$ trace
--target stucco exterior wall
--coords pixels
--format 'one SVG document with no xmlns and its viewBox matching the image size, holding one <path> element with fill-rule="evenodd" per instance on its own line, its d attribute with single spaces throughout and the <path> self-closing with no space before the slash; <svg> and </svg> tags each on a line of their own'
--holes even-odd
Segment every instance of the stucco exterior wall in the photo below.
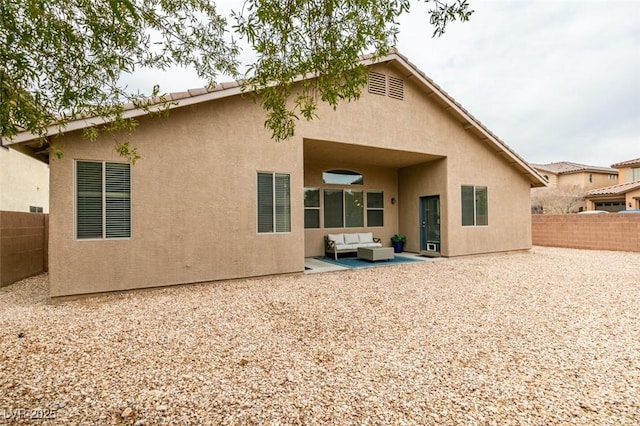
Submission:
<svg viewBox="0 0 640 426">
<path fill-rule="evenodd" d="M 610 174 L 606 173 L 593 173 L 592 177 L 593 183 L 589 184 L 594 186 L 587 186 L 588 190 L 595 189 L 619 184 L 619 180 L 617 175 L 613 173 Z M 616 178 L 610 178 L 610 176 L 615 177 Z M 588 173 L 587 175 L 587 182 L 588 180 Z"/>
<path fill-rule="evenodd" d="M 40 162 L 12 149 L 0 148 L 0 210 L 22 212 L 29 212 L 31 206 L 42 207 L 45 214 L 49 212 L 49 168 L 47 164 Z"/>
<path fill-rule="evenodd" d="M 629 183 L 634 181 L 633 178 L 633 170 L 636 169 L 640 168 L 640 165 L 635 164 L 637 165 L 622 167 L 619 168 L 619 183 Z"/>
<path fill-rule="evenodd" d="M 407 250 L 412 251 L 419 251 L 420 232 L 419 209 L 419 200 L 421 196 L 440 195 L 441 211 L 441 255 L 446 256 L 456 256 L 492 252 L 526 249 L 531 248 L 531 238 L 529 196 L 529 189 L 527 183 L 522 181 L 515 171 L 497 165 L 502 159 L 496 156 L 482 145 L 468 146 L 470 158 L 465 156 L 460 158 L 450 157 L 446 159 L 400 170 L 401 204 L 403 208 L 401 218 L 401 231 L 408 236 Z M 487 187 L 488 197 L 488 226 L 462 226 L 462 216 L 461 189 L 462 185 L 481 186 Z M 473 158 L 487 168 L 477 168 L 465 167 L 463 158 L 469 161 Z"/>
<path fill-rule="evenodd" d="M 463 125 L 454 118 L 420 89 L 414 81 L 407 80 L 403 101 L 364 92 L 360 101 L 340 105 L 336 111 L 323 107 L 319 111 L 320 121 L 300 124 L 300 133 L 316 139 L 338 141 L 390 149 L 397 149 L 445 157 L 447 162 L 430 162 L 405 171 L 400 167 L 398 188 L 399 232 L 407 234 L 407 251 L 419 251 L 419 195 L 441 195 L 443 255 L 450 256 L 531 248 L 530 209 L 530 185 L 517 171 L 485 144 L 464 129 Z M 462 185 L 487 186 L 489 195 L 489 227 L 461 227 L 461 189 Z M 401 78 L 405 77 L 392 66 L 378 65 L 372 70 Z M 318 242 L 306 242 L 317 246 Z"/>
<path fill-rule="evenodd" d="M 394 204 L 390 203 L 392 198 L 398 199 L 397 169 L 393 168 L 370 166 L 337 159 L 330 162 L 305 162 L 305 187 L 320 188 L 320 198 L 324 188 L 349 189 L 363 191 L 384 191 L 384 226 L 380 227 L 344 228 L 325 228 L 323 218 L 323 202 L 321 198 L 320 221 L 320 229 L 305 229 L 305 257 L 312 257 L 324 255 L 324 236 L 328 233 L 339 233 L 372 232 L 374 236 L 381 239 L 384 246 L 389 246 L 391 236 L 398 232 L 398 203 Z M 360 185 L 348 187 L 339 185 L 328 185 L 322 183 L 322 172 L 332 169 L 344 169 L 357 171 L 363 174 L 364 180 L 364 185 Z M 364 210 L 366 226 L 366 204 Z"/>
<path fill-rule="evenodd" d="M 449 209 L 449 200 L 447 186 L 447 159 L 440 159 L 429 162 L 399 169 L 400 194 L 399 201 L 401 207 L 400 232 L 407 236 L 406 251 L 420 252 L 420 235 L 422 231 L 420 219 L 420 197 L 440 195 L 440 210 L 441 248 L 440 253 L 444 256 L 449 256 L 450 237 L 448 233 L 450 216 L 446 213 Z"/>
<path fill-rule="evenodd" d="M 143 157 L 131 170 L 132 237 L 124 240 L 74 240 L 74 160 L 122 161 L 109 141 L 94 143 L 83 141 L 76 132 L 63 137 L 65 158 L 51 161 L 50 267 L 51 296 L 59 296 L 304 271 L 304 256 L 322 255 L 325 233 L 370 230 L 388 246 L 390 236 L 398 232 L 407 234 L 409 251 L 419 251 L 419 196 L 439 194 L 441 198 L 443 254 L 449 256 L 530 248 L 529 180 L 477 137 L 395 66 L 380 64 L 374 70 L 405 79 L 405 100 L 370 94 L 365 89 L 360 101 L 340 104 L 337 110 L 321 104 L 316 121 L 300 121 L 293 139 L 276 144 L 264 128 L 265 113 L 247 96 L 236 96 L 173 110 L 167 118 L 142 118 L 136 132 L 127 138 Z M 325 187 L 320 183 L 323 169 L 354 169 L 366 175 L 364 189 L 385 191 L 385 227 L 304 230 L 303 187 Z M 256 173 L 260 171 L 291 174 L 291 233 L 257 234 L 256 213 Z M 488 186 L 489 227 L 461 227 L 461 185 Z M 345 157 L 321 154 L 324 141 L 334 147 L 339 144 Z M 306 141 L 318 141 L 305 146 Z"/>
<path fill-rule="evenodd" d="M 258 234 L 256 220 L 256 175 L 258 171 L 291 173 L 291 188 L 303 188 L 302 144 L 297 141 L 273 143 L 263 127 L 263 112 L 246 97 L 237 97 L 172 111 L 168 118 L 142 119 L 139 128 L 130 139 L 143 158 L 134 165 L 131 172 L 132 238 L 124 240 L 74 240 L 74 159 L 122 161 L 108 141 L 94 143 L 81 140 L 77 134 L 65 138 L 63 159 L 51 162 L 52 199 L 50 221 L 50 291 L 52 297 L 68 295 L 292 272 L 304 271 L 304 239 L 302 218 L 299 207 L 302 203 L 301 191 L 291 190 L 292 221 L 290 233 Z"/>
<path fill-rule="evenodd" d="M 558 176 L 558 187 L 567 187 L 571 188 L 574 187 L 583 189 L 586 191 L 601 188 L 618 184 L 618 179 L 613 180 L 609 179 L 609 174 L 590 172 L 579 172 L 564 174 Z M 589 174 L 592 178 L 590 183 L 589 179 Z"/>
<path fill-rule="evenodd" d="M 478 143 L 469 135 L 465 133 L 460 136 L 459 151 L 447 159 L 448 193 L 448 227 L 446 231 L 449 239 L 447 256 L 455 256 L 500 251 L 527 249 L 531 247 L 530 211 L 530 187 L 528 182 L 523 179 L 515 169 L 505 166 L 506 162 L 485 145 Z M 462 226 L 462 214 L 461 185 L 487 186 L 488 200 L 488 226 Z M 470 164 L 479 165 L 473 168 Z"/>
<path fill-rule="evenodd" d="M 548 178 L 548 186 L 553 188 L 558 186 L 558 175 L 553 173 L 541 171 L 539 170 L 537 171 L 543 176 L 547 176 Z"/>
</svg>

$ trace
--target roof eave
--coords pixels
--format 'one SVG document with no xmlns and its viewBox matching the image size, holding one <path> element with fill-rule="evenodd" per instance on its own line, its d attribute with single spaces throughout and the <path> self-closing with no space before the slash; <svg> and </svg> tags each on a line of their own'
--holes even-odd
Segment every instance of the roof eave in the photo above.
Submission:
<svg viewBox="0 0 640 426">
<path fill-rule="evenodd" d="M 361 63 L 367 66 L 386 62 L 397 61 L 427 88 L 434 94 L 446 105 L 445 109 L 460 116 L 468 125 L 463 126 L 465 130 L 474 130 L 481 141 L 489 145 L 511 165 L 520 171 L 530 182 L 531 188 L 548 186 L 547 182 L 538 172 L 444 91 L 404 56 L 395 49 L 391 49 L 388 54 L 378 57 L 367 55 L 361 59 Z M 193 96 L 185 96 L 178 99 L 167 99 L 170 104 L 168 109 L 173 109 L 237 95 L 243 93 L 243 87 L 238 81 L 227 87 L 223 84 L 206 93 Z M 110 121 L 100 117 L 71 121 L 62 131 L 67 132 L 78 130 L 85 128 L 106 124 Z M 4 145 L 15 145 L 39 138 L 40 137 L 29 132 L 23 132 L 10 140 L 2 141 Z M 123 113 L 124 118 L 132 118 L 147 115 L 149 111 L 137 108 L 127 110 Z M 50 126 L 47 130 L 47 137 L 62 133 L 57 126 Z M 297 77 L 296 82 L 315 77 L 310 75 Z M 166 104 L 157 105 L 158 111 Z"/>
<path fill-rule="evenodd" d="M 396 60 L 400 63 L 425 85 L 430 91 L 438 96 L 446 105 L 446 109 L 457 114 L 465 120 L 471 127 L 464 126 L 465 130 L 473 129 L 478 132 L 481 140 L 494 148 L 494 151 L 505 158 L 509 164 L 520 170 L 522 174 L 528 177 L 532 188 L 537 187 L 547 187 L 548 183 L 538 172 L 503 142 L 479 121 L 467 111 L 405 57 L 397 52 L 388 55 L 388 59 L 379 60 L 378 62 L 383 62 L 392 60 Z"/>
<path fill-rule="evenodd" d="M 201 95 L 186 97 L 179 99 L 172 99 L 168 98 L 165 102 L 155 105 L 151 105 L 148 109 L 136 108 L 128 109 L 123 112 L 123 118 L 128 119 L 147 115 L 165 109 L 168 103 L 168 109 L 173 109 L 209 101 L 226 97 L 234 96 L 242 92 L 241 86 L 231 88 L 215 90 Z M 70 122 L 62 129 L 57 126 L 48 126 L 45 137 L 53 136 L 61 133 L 65 133 L 110 123 L 113 120 L 108 120 L 102 117 L 94 117 L 75 120 Z M 7 139 L 3 138 L 2 144 L 8 146 L 30 141 L 43 138 L 30 132 L 21 132 L 11 139 Z"/>
</svg>

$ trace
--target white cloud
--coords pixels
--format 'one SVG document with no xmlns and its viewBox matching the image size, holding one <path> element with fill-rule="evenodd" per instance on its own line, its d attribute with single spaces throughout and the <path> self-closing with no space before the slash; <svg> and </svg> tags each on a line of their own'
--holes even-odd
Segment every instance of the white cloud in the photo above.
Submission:
<svg viewBox="0 0 640 426">
<path fill-rule="evenodd" d="M 402 19 L 398 49 L 468 110 L 527 160 L 533 162 L 545 162 L 565 160 L 595 165 L 606 165 L 640 156 L 640 1 L 630 0 L 587 1 L 499 0 L 468 0 L 475 12 L 468 23 L 452 23 L 442 38 L 431 39 L 432 28 L 428 23 L 427 6 L 413 1 L 411 13 Z M 159 84 L 165 92 L 179 91 L 205 85 L 192 70 L 173 70 L 165 73 L 141 71 L 126 79 L 130 87 L 150 91 L 153 84 Z M 217 0 L 218 10 L 225 15 L 242 7 L 242 0 Z M 251 52 L 245 52 L 242 58 L 246 63 L 253 58 Z"/>
<path fill-rule="evenodd" d="M 454 23 L 441 39 L 430 39 L 429 29 L 424 23 L 425 10 L 415 10 L 403 23 L 399 49 L 478 118 L 529 161 L 540 162 L 566 160 L 596 165 L 605 165 L 640 156 L 640 82 L 637 78 L 640 71 L 640 2 L 630 1 L 556 1 L 492 1 L 470 0 L 471 7 L 476 10 L 470 22 L 462 24 Z"/>
</svg>

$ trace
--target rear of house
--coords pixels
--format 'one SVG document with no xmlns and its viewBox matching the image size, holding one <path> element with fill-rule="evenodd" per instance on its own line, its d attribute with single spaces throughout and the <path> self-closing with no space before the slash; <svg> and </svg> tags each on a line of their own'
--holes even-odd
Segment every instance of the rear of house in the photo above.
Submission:
<svg viewBox="0 0 640 426">
<path fill-rule="evenodd" d="M 523 160 L 401 55 L 394 52 L 370 65 L 370 82 L 359 101 L 340 105 L 336 111 L 321 105 L 316 121 L 299 123 L 294 139 L 276 144 L 264 128 L 265 112 L 235 85 L 214 90 L 173 95 L 179 105 L 166 117 L 139 117 L 140 126 L 129 139 L 144 157 L 133 166 L 122 160 L 108 141 L 86 142 L 76 130 L 62 136 L 64 159 L 51 161 L 50 252 L 50 290 L 53 297 L 304 271 L 304 258 L 324 255 L 324 235 L 342 232 L 371 232 L 387 246 L 393 233 L 407 234 L 407 251 L 447 256 L 525 249 L 531 247 L 530 188 L 544 185 L 543 179 Z M 26 139 L 20 142 L 25 150 L 31 142 Z"/>
</svg>

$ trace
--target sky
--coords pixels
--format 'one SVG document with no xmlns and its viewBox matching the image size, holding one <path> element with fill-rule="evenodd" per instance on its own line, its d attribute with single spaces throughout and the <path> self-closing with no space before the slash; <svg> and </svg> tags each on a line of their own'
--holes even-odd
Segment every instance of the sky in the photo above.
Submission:
<svg viewBox="0 0 640 426">
<path fill-rule="evenodd" d="M 602 166 L 640 157 L 640 0 L 467 0 L 475 12 L 468 23 L 451 23 L 442 37 L 432 38 L 433 27 L 428 24 L 427 6 L 416 1 L 412 2 L 411 13 L 401 19 L 397 49 L 501 139 L 527 161 L 534 163 L 565 161 Z M 124 80 L 130 89 L 150 92 L 152 85 L 158 83 L 164 93 L 202 87 L 206 83 L 189 70 L 175 70 L 167 72 L 142 71 Z M 224 16 L 242 7 L 243 0 L 217 0 L 218 9 Z M 251 61 L 252 53 L 246 48 L 240 59 L 245 63 Z"/>
</svg>

